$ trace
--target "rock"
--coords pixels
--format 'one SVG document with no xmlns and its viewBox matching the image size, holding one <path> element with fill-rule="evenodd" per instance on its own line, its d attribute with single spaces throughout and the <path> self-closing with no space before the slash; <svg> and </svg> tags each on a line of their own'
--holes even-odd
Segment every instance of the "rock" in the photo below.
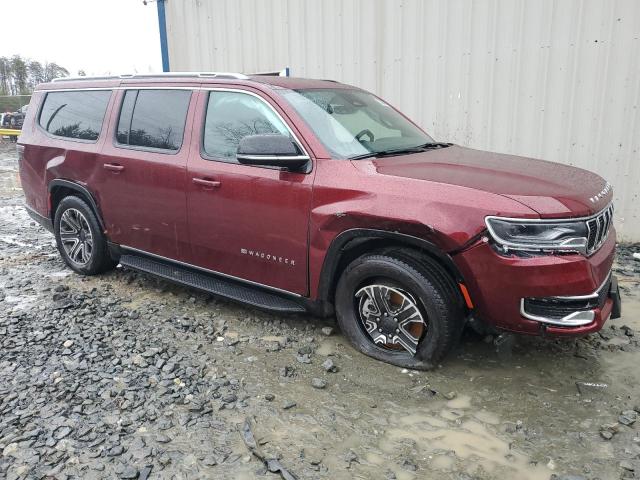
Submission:
<svg viewBox="0 0 640 480">
<path fill-rule="evenodd" d="M 124 452 L 124 448 L 123 446 L 118 444 L 113 447 L 108 451 L 107 455 L 110 456 L 119 456 L 123 454 Z"/>
<path fill-rule="evenodd" d="M 306 354 L 302 354 L 304 355 L 298 355 L 296 358 L 299 363 L 306 364 L 310 364 L 311 362 L 311 360 L 310 355 Z"/>
<path fill-rule="evenodd" d="M 584 395 L 601 395 L 609 386 L 605 383 L 591 382 L 583 381 L 579 381 L 575 383 L 579 394 Z"/>
<path fill-rule="evenodd" d="M 139 354 L 137 354 L 132 357 L 132 363 L 137 366 L 144 368 L 148 366 L 147 362 L 143 356 Z"/>
<path fill-rule="evenodd" d="M 326 388 L 327 384 L 327 383 L 324 379 L 318 378 L 312 378 L 311 383 L 312 386 L 317 389 L 322 389 Z"/>
<path fill-rule="evenodd" d="M 613 437 L 615 435 L 611 432 L 607 430 L 601 430 L 600 432 L 600 436 L 604 439 L 607 440 L 611 440 Z"/>
<path fill-rule="evenodd" d="M 70 427 L 66 426 L 60 426 L 54 431 L 53 436 L 56 440 L 60 440 L 64 438 L 70 434 L 72 430 Z"/>
<path fill-rule="evenodd" d="M 153 465 L 147 465 L 140 470 L 138 478 L 140 480 L 147 480 L 150 475 L 153 468 Z"/>
<path fill-rule="evenodd" d="M 627 460 L 622 460 L 619 465 L 622 469 L 632 472 L 636 471 L 634 466 L 631 462 Z"/>
<path fill-rule="evenodd" d="M 412 461 L 408 459 L 404 459 L 401 465 L 404 469 L 414 472 L 417 471 L 417 465 Z"/>
<path fill-rule="evenodd" d="M 124 468 L 124 469 L 119 475 L 120 478 L 125 479 L 134 479 L 138 478 L 138 470 L 134 467 L 129 465 Z"/>
<path fill-rule="evenodd" d="M 292 367 L 287 366 L 280 368 L 279 373 L 280 377 L 291 377 L 294 375 L 295 371 L 296 370 Z"/>
<path fill-rule="evenodd" d="M 625 415 L 624 413 L 618 417 L 618 422 L 623 425 L 631 427 L 635 422 L 637 418 L 636 415 L 630 416 L 632 415 Z"/>
<path fill-rule="evenodd" d="M 456 398 L 457 397 L 457 393 L 452 391 L 444 394 L 442 395 L 448 400 L 452 400 Z"/>
<path fill-rule="evenodd" d="M 268 393 L 264 395 L 265 400 L 266 400 L 270 402 L 274 400 L 276 395 Z"/>
<path fill-rule="evenodd" d="M 213 455 L 207 455 L 202 461 L 203 464 L 207 466 L 214 466 L 218 464 L 218 462 L 215 456 Z"/>
<path fill-rule="evenodd" d="M 322 327 L 321 331 L 325 336 L 329 336 L 333 334 L 335 328 L 327 326 L 326 327 Z"/>
<path fill-rule="evenodd" d="M 233 403 L 237 401 L 237 395 L 231 393 L 221 397 L 222 402 L 226 404 Z"/>
<path fill-rule="evenodd" d="M 162 367 L 162 372 L 168 374 L 172 373 L 175 369 L 176 365 L 173 363 L 168 363 Z"/>
<path fill-rule="evenodd" d="M 304 345 L 298 349 L 298 354 L 301 356 L 307 355 L 307 356 L 312 354 L 313 352 L 313 348 L 309 345 Z"/>
<path fill-rule="evenodd" d="M 290 409 L 298 405 L 297 404 L 295 401 L 288 400 L 290 401 L 285 401 L 282 406 L 283 409 L 286 410 Z"/>
<path fill-rule="evenodd" d="M 620 327 L 620 331 L 621 329 L 627 337 L 634 337 L 634 330 L 628 326 L 626 325 L 622 325 L 624 326 Z"/>
<path fill-rule="evenodd" d="M 70 348 L 72 345 L 73 347 L 74 341 L 72 340 L 67 340 L 63 343 L 63 347 L 66 348 Z"/>
<path fill-rule="evenodd" d="M 165 444 L 170 442 L 171 440 L 171 438 L 166 435 L 162 434 L 158 434 L 155 438 L 158 443 L 160 443 Z"/>
<path fill-rule="evenodd" d="M 322 364 L 322 366 L 326 372 L 334 373 L 338 371 L 338 368 L 331 359 L 326 359 Z"/>
</svg>

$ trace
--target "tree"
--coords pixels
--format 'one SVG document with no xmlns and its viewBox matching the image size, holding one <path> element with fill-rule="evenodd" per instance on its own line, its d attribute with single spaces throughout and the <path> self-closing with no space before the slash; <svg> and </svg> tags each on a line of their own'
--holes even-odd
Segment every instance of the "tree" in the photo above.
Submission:
<svg viewBox="0 0 640 480">
<path fill-rule="evenodd" d="M 44 68 L 44 81 L 49 82 L 54 79 L 61 77 L 68 76 L 69 74 L 68 70 L 60 66 L 55 63 L 45 63 Z"/>
<path fill-rule="evenodd" d="M 0 57 L 0 95 L 14 95 L 29 94 L 39 83 L 48 82 L 56 78 L 70 75 L 68 70 L 55 63 L 45 63 L 44 65 L 40 62 L 21 57 L 20 55 L 15 55 L 11 57 Z M 80 70 L 79 74 L 83 75 L 84 71 Z"/>
<path fill-rule="evenodd" d="M 5 95 L 10 94 L 10 83 L 11 71 L 10 62 L 8 58 L 4 57 L 0 57 L 0 94 Z"/>
<path fill-rule="evenodd" d="M 29 93 L 27 86 L 27 81 L 28 77 L 27 70 L 27 64 L 24 59 L 17 55 L 14 55 L 11 59 L 10 63 L 11 67 L 13 80 L 12 91 L 12 95 L 26 94 Z"/>
<path fill-rule="evenodd" d="M 44 69 L 41 63 L 37 61 L 30 61 L 28 65 L 29 79 L 28 81 L 31 89 L 35 88 L 37 84 L 44 82 Z"/>
</svg>

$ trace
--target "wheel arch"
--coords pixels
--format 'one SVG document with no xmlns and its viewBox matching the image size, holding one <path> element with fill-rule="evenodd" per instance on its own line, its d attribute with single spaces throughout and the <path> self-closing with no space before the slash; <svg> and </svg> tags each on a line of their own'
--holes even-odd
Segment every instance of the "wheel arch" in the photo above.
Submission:
<svg viewBox="0 0 640 480">
<path fill-rule="evenodd" d="M 460 283 L 464 284 L 464 278 L 450 256 L 436 245 L 429 241 L 418 237 L 397 232 L 363 228 L 357 228 L 344 231 L 334 238 L 325 256 L 321 272 L 318 288 L 318 300 L 324 305 L 332 305 L 336 286 L 342 272 L 350 262 L 364 254 L 390 247 L 403 248 L 418 251 L 434 260 L 449 274 L 456 284 Z"/>
<path fill-rule="evenodd" d="M 72 195 L 78 196 L 87 202 L 93 211 L 98 221 L 99 226 L 104 233 L 105 227 L 100 210 L 92 193 L 84 186 L 73 181 L 61 179 L 54 179 L 48 184 L 49 198 L 49 215 L 53 223 L 56 209 L 61 200 L 66 197 Z"/>
</svg>

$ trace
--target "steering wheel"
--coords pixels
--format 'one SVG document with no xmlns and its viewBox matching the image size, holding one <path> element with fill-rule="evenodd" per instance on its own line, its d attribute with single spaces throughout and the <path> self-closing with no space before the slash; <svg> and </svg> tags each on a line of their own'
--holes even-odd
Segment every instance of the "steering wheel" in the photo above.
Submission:
<svg viewBox="0 0 640 480">
<path fill-rule="evenodd" d="M 361 131 L 355 136 L 355 139 L 362 143 L 362 137 L 366 134 L 369 138 L 368 142 L 373 142 L 375 139 L 374 135 L 369 129 L 365 129 Z"/>
</svg>

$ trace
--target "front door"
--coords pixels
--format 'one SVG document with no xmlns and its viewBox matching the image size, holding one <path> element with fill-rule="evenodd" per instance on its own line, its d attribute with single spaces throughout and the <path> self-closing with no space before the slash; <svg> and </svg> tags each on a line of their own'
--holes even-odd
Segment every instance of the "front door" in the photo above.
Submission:
<svg viewBox="0 0 640 480">
<path fill-rule="evenodd" d="M 109 239 L 118 244 L 173 259 L 185 261 L 189 253 L 186 213 L 186 168 L 190 142 L 190 129 L 186 127 L 191 96 L 195 96 L 191 89 L 149 89 L 142 88 L 123 91 L 118 102 L 119 112 L 110 126 L 108 138 L 98 159 L 97 175 L 101 178 L 94 180 Z"/>
<path fill-rule="evenodd" d="M 242 165 L 235 160 L 236 149 L 241 138 L 250 134 L 273 133 L 288 135 L 299 143 L 275 107 L 257 93 L 241 90 L 218 89 L 201 91 L 195 118 L 202 119 L 205 125 L 193 128 L 202 132 L 199 148 L 193 148 L 188 164 L 187 206 L 191 248 L 191 264 L 260 284 L 304 295 L 308 294 L 307 277 L 308 223 L 313 181 L 312 173 L 287 172 L 271 168 Z"/>
</svg>

